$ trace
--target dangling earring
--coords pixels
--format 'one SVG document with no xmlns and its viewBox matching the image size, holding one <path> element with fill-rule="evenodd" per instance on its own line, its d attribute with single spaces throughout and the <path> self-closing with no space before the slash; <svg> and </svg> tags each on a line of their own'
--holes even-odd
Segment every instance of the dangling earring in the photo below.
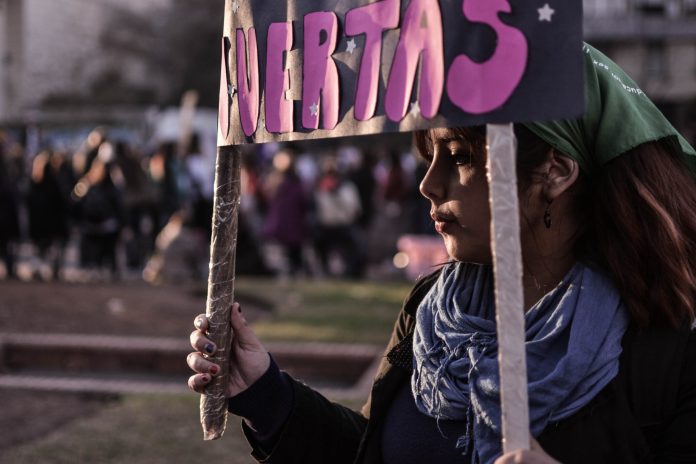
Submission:
<svg viewBox="0 0 696 464">
<path fill-rule="evenodd" d="M 548 201 L 546 210 L 543 218 L 545 226 L 547 229 L 551 229 L 552 223 L 551 215 L 550 210 L 550 206 L 552 202 L 553 201 Z"/>
</svg>

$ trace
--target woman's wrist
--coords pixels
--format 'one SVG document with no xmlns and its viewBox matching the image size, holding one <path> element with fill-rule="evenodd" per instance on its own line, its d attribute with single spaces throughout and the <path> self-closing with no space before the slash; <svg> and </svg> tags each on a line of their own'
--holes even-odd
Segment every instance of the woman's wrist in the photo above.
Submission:
<svg viewBox="0 0 696 464">
<path fill-rule="evenodd" d="M 270 365 L 264 374 L 246 390 L 228 399 L 228 411 L 243 418 L 261 441 L 276 434 L 284 424 L 291 411 L 294 397 L 293 389 L 287 374 L 281 372 L 271 355 Z"/>
</svg>

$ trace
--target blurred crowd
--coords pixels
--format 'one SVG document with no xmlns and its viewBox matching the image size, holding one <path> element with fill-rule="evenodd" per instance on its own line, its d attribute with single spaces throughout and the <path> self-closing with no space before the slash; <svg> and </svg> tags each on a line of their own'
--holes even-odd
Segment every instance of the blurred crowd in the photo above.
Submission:
<svg viewBox="0 0 696 464">
<path fill-rule="evenodd" d="M 194 133 L 182 141 L 162 143 L 151 149 L 110 138 L 106 129 L 94 129 L 76 151 L 46 148 L 30 154 L 21 143 L 0 131 L 0 268 L 4 267 L 4 278 L 61 279 L 70 280 L 119 279 L 127 276 L 152 280 L 206 279 L 214 189 L 214 153 L 203 153 L 199 136 Z M 410 153 L 378 146 L 362 147 L 343 142 L 339 147 L 281 144 L 247 146 L 243 154 L 242 187 L 236 269 L 239 274 L 364 278 L 371 267 L 391 266 L 398 238 L 405 234 L 433 233 L 428 218 L 428 203 L 419 198 L 417 184 L 424 168 Z"/>
</svg>

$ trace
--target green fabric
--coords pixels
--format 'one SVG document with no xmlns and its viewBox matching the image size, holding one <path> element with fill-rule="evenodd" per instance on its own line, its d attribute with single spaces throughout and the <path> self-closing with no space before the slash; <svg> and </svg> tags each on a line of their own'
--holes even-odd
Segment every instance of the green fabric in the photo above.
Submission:
<svg viewBox="0 0 696 464">
<path fill-rule="evenodd" d="M 524 125 L 556 149 L 576 160 L 583 171 L 591 175 L 608 162 L 622 154 L 644 143 L 665 139 L 669 141 L 673 147 L 688 156 L 687 160 L 690 167 L 696 163 L 696 152 L 625 72 L 618 65 L 592 46 L 585 44 L 583 48 L 585 83 L 585 115 L 578 119 L 529 123 Z"/>
</svg>

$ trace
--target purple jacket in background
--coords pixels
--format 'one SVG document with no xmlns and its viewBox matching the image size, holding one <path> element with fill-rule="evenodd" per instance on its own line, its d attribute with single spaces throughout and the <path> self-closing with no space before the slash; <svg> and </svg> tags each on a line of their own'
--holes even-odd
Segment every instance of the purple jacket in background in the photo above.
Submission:
<svg viewBox="0 0 696 464">
<path fill-rule="evenodd" d="M 295 176 L 286 175 L 269 203 L 268 212 L 263 225 L 262 234 L 264 238 L 273 239 L 284 245 L 301 245 L 305 239 L 306 233 L 305 217 L 307 208 L 305 192 L 301 180 Z"/>
</svg>

